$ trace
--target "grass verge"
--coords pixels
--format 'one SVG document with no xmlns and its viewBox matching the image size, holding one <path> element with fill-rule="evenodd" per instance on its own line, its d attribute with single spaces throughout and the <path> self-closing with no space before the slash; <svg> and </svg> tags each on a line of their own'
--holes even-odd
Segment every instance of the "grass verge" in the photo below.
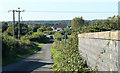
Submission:
<svg viewBox="0 0 120 73">
<path fill-rule="evenodd" d="M 9 56 L 2 59 L 2 66 L 3 66 L 16 62 L 21 60 L 37 52 L 41 50 L 42 45 L 45 45 L 42 43 L 34 43 L 30 49 L 26 51 L 25 51 L 22 53 L 18 53 L 12 56 Z"/>
<path fill-rule="evenodd" d="M 50 49 L 54 57 L 54 62 L 53 69 L 55 72 L 57 68 L 58 69 L 57 67 L 61 66 L 60 65 L 59 66 L 60 62 L 62 62 L 60 58 L 62 57 L 59 55 L 63 55 L 61 53 L 61 51 L 59 51 L 53 47 L 54 43 L 52 44 Z"/>
</svg>

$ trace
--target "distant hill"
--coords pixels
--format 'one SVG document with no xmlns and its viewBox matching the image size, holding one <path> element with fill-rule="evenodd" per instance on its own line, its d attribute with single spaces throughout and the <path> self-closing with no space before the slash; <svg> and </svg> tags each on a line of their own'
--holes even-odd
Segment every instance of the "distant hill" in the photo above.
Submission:
<svg viewBox="0 0 120 73">
<path fill-rule="evenodd" d="M 25 23 L 30 25 L 37 24 L 42 25 L 46 25 L 53 26 L 55 24 L 70 24 L 71 22 L 71 20 L 30 20 L 28 21 L 21 21 L 21 23 Z M 96 21 L 100 21 L 98 20 L 105 21 L 101 19 L 96 19 L 94 20 L 85 20 L 86 24 L 90 23 L 88 22 L 93 22 L 94 23 Z M 11 23 L 12 25 L 12 21 L 8 21 L 9 26 Z M 1 21 L 0 23 L 1 25 Z M 16 20 L 16 22 L 17 22 L 17 21 Z"/>
<path fill-rule="evenodd" d="M 25 23 L 31 25 L 35 24 L 44 25 L 48 25 L 53 26 L 55 24 L 70 24 L 71 22 L 71 20 L 36 20 L 34 21 L 21 21 L 21 23 Z M 12 25 L 12 21 L 8 21 L 9 26 L 11 23 Z"/>
</svg>

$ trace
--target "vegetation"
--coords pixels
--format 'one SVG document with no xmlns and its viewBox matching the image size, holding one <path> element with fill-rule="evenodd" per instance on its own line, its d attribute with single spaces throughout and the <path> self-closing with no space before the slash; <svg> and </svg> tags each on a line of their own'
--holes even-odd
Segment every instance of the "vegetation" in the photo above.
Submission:
<svg viewBox="0 0 120 73">
<path fill-rule="evenodd" d="M 75 17 L 71 22 L 72 30 L 76 31 L 80 29 L 85 23 L 85 22 L 82 17 L 78 18 L 80 17 Z"/>
<path fill-rule="evenodd" d="M 40 50 L 41 45 L 40 43 L 45 43 L 49 40 L 48 39 L 44 34 L 50 35 L 54 34 L 54 38 L 55 40 L 53 45 L 52 43 L 51 52 L 52 52 L 54 56 L 54 60 L 55 62 L 53 66 L 53 70 L 56 71 L 69 71 L 76 72 L 74 71 L 82 72 L 84 73 L 92 70 L 92 69 L 88 67 L 85 61 L 80 56 L 80 54 L 78 48 L 78 39 L 77 34 L 83 33 L 96 32 L 106 31 L 115 30 L 120 30 L 119 26 L 119 21 L 118 21 L 120 18 L 119 16 L 118 16 L 109 17 L 109 18 L 105 20 L 98 20 L 91 22 L 92 21 L 87 21 L 87 22 L 81 17 L 77 17 L 72 20 L 73 21 L 67 21 L 72 24 L 68 25 L 72 27 L 72 30 L 68 30 L 66 29 L 63 31 L 56 31 L 58 32 L 51 31 L 51 26 L 55 25 L 54 24 L 52 21 L 50 26 L 47 25 L 51 23 L 44 23 L 39 25 L 36 21 L 35 23 L 37 24 L 32 25 L 25 24 L 21 24 L 21 39 L 19 40 L 17 39 L 18 31 L 18 23 L 15 24 L 15 32 L 16 38 L 14 38 L 12 37 L 13 33 L 12 31 L 13 29 L 12 25 L 9 25 L 5 22 L 2 23 L 3 27 L 2 32 L 2 37 L 3 59 L 3 65 L 10 64 L 8 63 L 14 62 L 26 57 L 27 56 L 31 54 Z M 58 41 L 57 38 L 63 38 L 64 34 L 65 34 L 69 35 L 69 39 L 66 40 L 66 44 L 65 42 L 65 39 L 62 39 L 62 41 Z M 61 21 L 59 24 L 63 23 L 65 21 Z M 40 42 L 39 43 L 35 43 L 38 42 Z M 8 60 L 9 58 L 9 62 Z M 44 24 L 46 25 L 43 25 Z"/>
<path fill-rule="evenodd" d="M 50 35 L 54 35 L 55 31 L 44 31 L 45 34 Z"/>
<path fill-rule="evenodd" d="M 32 41 L 35 42 L 44 43 L 48 42 L 48 38 L 41 32 L 42 33 L 37 32 L 31 35 L 27 36 L 25 36 L 21 37 L 21 40 L 18 40 L 10 36 L 5 32 L 4 32 L 2 36 L 2 40 L 3 44 L 2 42 L 3 52 L 3 56 L 8 56 L 12 54 L 17 53 L 17 50 L 19 52 L 24 50 L 18 49 L 19 48 L 25 48 L 23 49 L 28 48 L 30 48 L 26 46 L 31 46 Z"/>
<path fill-rule="evenodd" d="M 87 66 L 86 62 L 80 57 L 80 53 L 78 49 L 78 39 L 77 34 L 84 33 L 95 32 L 108 31 L 115 30 L 119 30 L 119 27 L 117 26 L 120 26 L 118 21 L 120 18 L 119 16 L 114 16 L 112 17 L 107 18 L 109 19 L 103 20 L 104 21 L 99 20 L 92 22 L 85 22 L 85 21 L 81 16 L 80 18 L 78 17 L 74 18 L 71 23 L 72 29 L 73 30 L 67 31 L 69 30 L 62 31 L 58 31 L 60 32 L 55 33 L 54 37 L 55 41 L 53 45 L 52 43 L 51 52 L 53 53 L 54 57 L 54 62 L 55 62 L 53 66 L 53 70 L 56 71 L 62 71 L 62 72 L 66 71 L 77 72 L 75 71 L 85 73 L 89 71 L 89 72 L 94 70 Z M 58 41 L 57 38 L 63 38 L 63 36 L 64 34 L 68 34 L 68 32 L 71 32 L 71 36 L 70 34 L 69 39 L 66 40 L 66 46 L 65 45 L 65 40 L 63 39 L 61 40 L 63 41 Z M 103 49 L 102 54 L 104 51 Z"/>
<path fill-rule="evenodd" d="M 46 26 L 41 26 L 37 31 L 41 32 L 48 31 L 52 31 L 52 28 L 49 26 L 50 27 Z"/>
<path fill-rule="evenodd" d="M 6 22 L 2 22 L 2 32 L 6 31 L 8 27 L 8 23 Z"/>
<path fill-rule="evenodd" d="M 13 25 L 8 25 L 7 22 L 3 22 L 2 25 L 4 26 L 1 26 L 5 29 L 2 29 L 3 33 L 2 34 L 2 51 L 3 61 L 3 65 L 7 65 L 7 64 L 15 62 L 20 60 L 40 50 L 40 49 L 44 42 L 45 43 L 49 41 L 49 40 L 44 34 L 43 32 L 37 31 L 39 32 L 34 32 L 33 29 L 32 31 L 30 26 L 29 28 L 27 24 L 21 24 L 21 36 L 20 40 L 17 39 L 18 31 L 18 23 L 15 24 L 15 39 L 13 36 Z M 39 26 L 40 25 L 35 25 L 34 28 L 35 29 L 37 30 Z"/>
<path fill-rule="evenodd" d="M 107 31 L 116 30 L 120 30 L 119 26 L 120 26 L 119 22 L 120 18 L 119 16 L 112 16 L 114 17 L 110 17 L 103 21 L 100 20 L 99 22 L 98 20 L 94 22 L 89 22 L 89 24 L 86 24 L 81 27 L 81 29 L 77 30 L 80 32 L 78 33 L 83 33 L 96 32 Z"/>
<path fill-rule="evenodd" d="M 55 36 L 55 41 L 53 45 L 52 43 L 51 52 L 53 53 L 54 57 L 54 61 L 53 70 L 56 71 L 67 71 L 76 72 L 76 71 L 85 73 L 86 72 L 90 71 L 90 69 L 86 64 L 85 60 L 83 60 L 80 56 L 78 48 L 78 44 L 77 41 L 78 43 L 77 34 L 75 33 L 73 33 L 70 38 L 66 40 L 66 48 L 65 45 L 65 40 L 59 41 L 57 41 L 58 36 L 59 37 L 62 37 L 62 35 L 58 33 L 56 33 Z"/>
<path fill-rule="evenodd" d="M 28 56 L 40 50 L 41 46 L 40 47 L 41 43 L 40 45 L 41 42 L 42 44 L 48 42 L 48 40 L 44 34 L 43 33 L 39 33 L 37 32 L 31 35 L 27 36 L 25 36 L 21 37 L 21 40 L 16 39 L 11 36 L 8 35 L 7 32 L 4 32 L 2 35 L 2 51 L 3 61 L 3 65 L 6 65 L 10 63 L 15 62 Z M 38 42 L 39 42 L 39 43 L 35 43 Z M 9 59 L 11 60 L 6 60 Z"/>
<path fill-rule="evenodd" d="M 41 47 L 42 47 L 43 43 L 35 43 L 31 45 L 33 46 L 32 47 L 24 49 L 18 47 L 16 48 L 21 50 L 21 51 L 13 55 L 8 55 L 10 56 L 3 57 L 2 62 L 3 67 L 4 66 L 11 63 L 16 62 L 20 60 L 25 58 L 26 57 L 27 57 L 32 54 L 37 52 L 40 51 Z M 4 49 L 4 51 L 5 51 L 5 50 Z"/>
<path fill-rule="evenodd" d="M 39 32 L 37 32 L 33 33 L 34 34 L 27 36 L 29 35 L 26 35 L 20 38 L 23 40 L 29 39 L 30 41 L 35 42 L 43 43 L 47 43 L 49 39 L 43 34 L 45 33 Z"/>
<path fill-rule="evenodd" d="M 28 34 L 28 25 L 26 24 L 20 24 L 21 26 L 20 25 L 21 29 L 20 32 L 21 36 L 24 36 L 27 32 Z M 13 36 L 13 25 L 9 25 L 9 26 L 6 31 L 9 35 Z M 17 37 L 18 33 L 18 23 L 16 23 L 15 26 L 15 36 L 17 39 L 18 35 Z"/>
</svg>

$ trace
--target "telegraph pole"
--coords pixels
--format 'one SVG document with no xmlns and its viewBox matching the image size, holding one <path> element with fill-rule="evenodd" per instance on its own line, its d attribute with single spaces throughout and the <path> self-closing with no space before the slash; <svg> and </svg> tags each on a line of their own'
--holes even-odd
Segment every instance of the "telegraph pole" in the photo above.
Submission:
<svg viewBox="0 0 120 73">
<path fill-rule="evenodd" d="M 15 37 L 15 10 L 13 10 L 13 37 Z"/>
<path fill-rule="evenodd" d="M 18 10 L 18 39 L 20 39 L 20 12 L 22 11 Z M 19 7 L 18 9 L 20 9 Z"/>
<path fill-rule="evenodd" d="M 15 37 L 15 11 L 17 10 L 10 10 L 7 12 L 13 12 L 13 37 Z"/>
<path fill-rule="evenodd" d="M 26 10 L 20 10 L 20 8 L 17 8 L 19 9 L 15 12 L 18 12 L 18 39 L 20 39 L 20 12 L 24 12 Z"/>
<path fill-rule="evenodd" d="M 15 12 L 18 12 L 18 39 L 20 39 L 20 12 L 24 12 L 26 10 L 20 10 L 20 8 L 17 9 L 19 10 L 10 10 L 7 12 L 13 12 L 13 37 L 15 37 Z"/>
</svg>

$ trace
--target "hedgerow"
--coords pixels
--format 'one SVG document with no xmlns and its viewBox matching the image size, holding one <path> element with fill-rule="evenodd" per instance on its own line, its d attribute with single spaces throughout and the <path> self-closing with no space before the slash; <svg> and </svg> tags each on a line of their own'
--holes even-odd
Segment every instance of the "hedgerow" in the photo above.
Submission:
<svg viewBox="0 0 120 73">
<path fill-rule="evenodd" d="M 70 36 L 68 40 L 66 40 L 66 48 L 65 45 L 65 40 L 59 41 L 58 42 L 55 38 L 55 41 L 51 48 L 51 52 L 52 52 L 54 56 L 54 60 L 55 62 L 53 66 L 53 70 L 55 71 L 59 71 L 64 72 L 64 71 L 77 72 L 75 71 L 84 73 L 92 70 L 91 69 L 91 68 L 88 67 L 85 60 L 82 59 L 79 52 L 78 47 L 78 41 L 77 34 L 75 33 L 73 33 L 71 37 Z"/>
<path fill-rule="evenodd" d="M 49 39 L 45 36 L 47 35 L 45 35 L 41 32 L 36 32 L 31 35 L 26 35 L 21 38 L 21 39 L 26 40 L 24 39 L 28 39 L 33 42 L 45 43 L 48 42 Z"/>
<path fill-rule="evenodd" d="M 9 36 L 5 31 L 2 35 L 2 51 L 3 57 L 7 57 L 6 56 L 17 54 L 16 53 L 24 51 L 27 47 L 28 49 L 28 46 L 31 46 L 31 42 L 28 40 L 18 40 L 14 38 L 11 36 Z"/>
<path fill-rule="evenodd" d="M 11 56 L 19 52 L 20 53 L 24 52 L 28 50 L 29 50 L 30 47 L 32 47 L 32 42 L 37 42 L 44 43 L 48 42 L 49 39 L 42 33 L 39 33 L 37 32 L 33 34 L 28 36 L 26 35 L 27 36 L 22 36 L 20 40 L 16 39 L 11 36 L 9 36 L 5 31 L 2 35 L 2 49 L 3 57 L 5 57 L 11 55 Z"/>
</svg>

